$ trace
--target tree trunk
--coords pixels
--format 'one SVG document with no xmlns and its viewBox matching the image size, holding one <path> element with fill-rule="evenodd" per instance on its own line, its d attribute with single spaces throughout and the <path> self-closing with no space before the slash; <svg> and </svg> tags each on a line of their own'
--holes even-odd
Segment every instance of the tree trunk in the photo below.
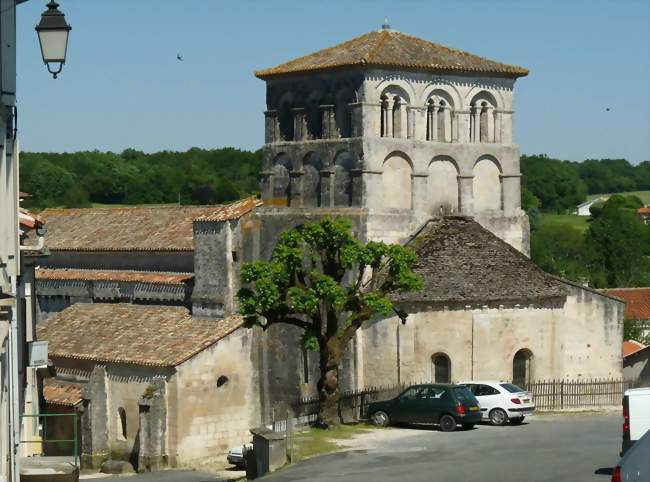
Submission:
<svg viewBox="0 0 650 482">
<path fill-rule="evenodd" d="M 318 418 L 318 425 L 324 428 L 340 425 L 341 421 L 339 414 L 338 406 L 340 398 L 339 375 L 339 365 L 341 358 L 341 349 L 337 340 L 329 340 L 326 345 L 320 347 L 320 378 L 318 382 L 318 386 L 320 402 L 320 406 Z"/>
</svg>

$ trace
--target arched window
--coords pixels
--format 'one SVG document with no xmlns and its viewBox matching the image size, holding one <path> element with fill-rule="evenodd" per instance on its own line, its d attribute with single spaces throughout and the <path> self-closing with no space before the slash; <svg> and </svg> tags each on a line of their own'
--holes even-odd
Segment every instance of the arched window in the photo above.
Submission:
<svg viewBox="0 0 650 482">
<path fill-rule="evenodd" d="M 474 167 L 473 187 L 474 205 L 474 209 L 475 213 L 494 211 L 498 211 L 502 209 L 502 198 L 501 173 L 498 165 L 490 158 L 483 158 L 478 161 Z"/>
<path fill-rule="evenodd" d="M 320 103 L 318 99 L 313 97 L 308 100 L 306 110 L 307 121 L 308 139 L 318 139 L 322 138 L 323 129 L 322 122 L 322 114 L 320 108 Z"/>
<path fill-rule="evenodd" d="M 494 142 L 499 137 L 498 130 L 500 133 L 500 125 L 498 125 L 497 106 L 495 97 L 490 93 L 486 91 L 482 91 L 474 96 L 470 104 L 470 142 L 479 143 Z"/>
<path fill-rule="evenodd" d="M 531 351 L 527 349 L 521 349 L 514 355 L 513 362 L 513 383 L 525 389 L 532 381 L 532 371 L 533 355 Z"/>
<path fill-rule="evenodd" d="M 335 159 L 334 174 L 335 178 L 334 181 L 334 205 L 347 207 L 352 206 L 354 202 L 353 180 L 351 170 L 355 168 L 355 159 L 349 152 L 345 151 L 338 154 Z"/>
<path fill-rule="evenodd" d="M 451 363 L 449 358 L 445 353 L 439 353 L 432 356 L 432 381 L 435 383 L 451 383 Z"/>
<path fill-rule="evenodd" d="M 428 190 L 431 202 L 430 207 L 430 213 L 434 216 L 442 216 L 457 213 L 459 209 L 459 200 L 458 171 L 456 166 L 449 157 L 437 157 L 430 163 L 428 171 Z"/>
<path fill-rule="evenodd" d="M 118 422 L 117 432 L 117 436 L 118 440 L 127 440 L 127 422 L 125 409 L 121 406 L 118 410 L 118 417 L 117 424 Z"/>
<path fill-rule="evenodd" d="M 290 176 L 291 166 L 291 161 L 286 154 L 280 154 L 274 159 L 272 168 L 273 196 L 271 204 L 278 206 L 291 206 L 291 180 Z"/>
<path fill-rule="evenodd" d="M 303 206 L 307 207 L 316 206 L 321 206 L 321 171 L 323 168 L 323 163 L 319 156 L 314 152 L 310 152 L 305 157 L 303 163 L 302 190 L 301 190 L 303 197 Z"/>
<path fill-rule="evenodd" d="M 453 132 L 454 124 L 454 105 L 451 96 L 446 92 L 437 88 L 427 101 L 427 132 L 426 139 L 439 142 L 451 142 L 454 138 Z"/>
<path fill-rule="evenodd" d="M 412 169 L 411 164 L 404 154 L 398 153 L 394 153 L 387 158 L 383 165 L 382 181 L 383 187 L 383 199 L 384 207 L 390 209 L 411 209 L 412 205 Z"/>
<path fill-rule="evenodd" d="M 293 141 L 294 137 L 294 120 L 292 110 L 291 111 L 292 106 L 290 102 L 286 100 L 280 107 L 278 111 L 280 132 L 282 140 L 287 141 Z"/>
<path fill-rule="evenodd" d="M 352 131 L 352 114 L 350 106 L 350 103 L 354 102 L 354 96 L 350 88 L 344 87 L 336 94 L 335 115 L 335 119 L 336 127 L 341 138 L 347 138 L 351 137 Z"/>
</svg>

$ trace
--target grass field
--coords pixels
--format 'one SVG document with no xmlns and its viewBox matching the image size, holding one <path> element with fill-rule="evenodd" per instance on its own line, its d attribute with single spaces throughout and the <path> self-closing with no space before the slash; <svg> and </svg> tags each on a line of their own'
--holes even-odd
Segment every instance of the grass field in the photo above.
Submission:
<svg viewBox="0 0 650 482">
<path fill-rule="evenodd" d="M 589 225 L 587 220 L 591 218 L 587 216 L 580 216 L 572 214 L 559 214 L 541 213 L 541 221 L 542 225 L 552 225 L 571 226 L 580 230 L 581 231 L 587 230 Z"/>
<path fill-rule="evenodd" d="M 650 204 L 650 190 L 645 191 L 641 191 L 623 192 L 618 193 L 600 194 L 595 194 L 587 196 L 588 200 L 589 200 L 605 196 L 610 196 L 613 194 L 619 194 L 624 196 L 628 196 L 633 195 L 638 196 L 645 205 Z"/>
</svg>

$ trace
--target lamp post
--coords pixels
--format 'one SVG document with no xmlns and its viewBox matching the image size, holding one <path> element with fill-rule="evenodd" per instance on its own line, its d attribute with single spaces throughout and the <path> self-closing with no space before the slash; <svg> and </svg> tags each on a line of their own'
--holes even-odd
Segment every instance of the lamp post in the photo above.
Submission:
<svg viewBox="0 0 650 482">
<path fill-rule="evenodd" d="M 58 8 L 59 4 L 52 0 L 47 5 L 47 10 L 42 14 L 40 23 L 35 28 L 38 35 L 43 60 L 47 67 L 48 71 L 52 74 L 55 80 L 62 69 L 65 62 L 67 50 L 68 38 L 71 27 L 66 23 L 65 16 Z"/>
</svg>

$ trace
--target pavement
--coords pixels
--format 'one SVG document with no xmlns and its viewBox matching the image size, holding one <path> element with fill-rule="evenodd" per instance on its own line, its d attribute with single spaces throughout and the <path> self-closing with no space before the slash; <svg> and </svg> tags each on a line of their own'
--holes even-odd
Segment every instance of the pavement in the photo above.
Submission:
<svg viewBox="0 0 650 482">
<path fill-rule="evenodd" d="M 286 482 L 307 480 L 311 482 L 340 481 L 359 482 L 410 481 L 463 482 L 599 482 L 609 482 L 612 468 L 618 463 L 621 440 L 621 417 L 617 414 L 562 414 L 531 417 L 530 421 L 519 426 L 496 427 L 482 424 L 472 430 L 444 433 L 429 427 L 390 430 L 400 430 L 404 436 L 391 435 L 383 439 L 380 433 L 367 437 L 350 451 L 314 458 L 282 470 L 264 478 L 264 482 Z"/>
<path fill-rule="evenodd" d="M 222 482 L 246 479 L 244 471 L 228 471 L 210 472 L 186 470 L 163 470 L 165 471 L 152 472 L 133 475 L 109 476 L 101 474 L 80 477 L 81 480 L 90 479 L 98 479 L 98 482 L 113 482 L 117 481 L 122 482 Z"/>
</svg>

